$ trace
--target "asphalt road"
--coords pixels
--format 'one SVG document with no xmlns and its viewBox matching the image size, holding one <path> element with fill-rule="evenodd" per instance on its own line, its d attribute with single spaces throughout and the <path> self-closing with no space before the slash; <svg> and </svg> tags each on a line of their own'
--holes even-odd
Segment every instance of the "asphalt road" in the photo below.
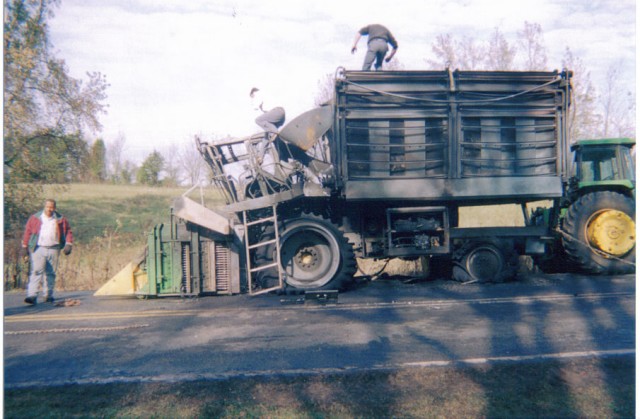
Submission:
<svg viewBox="0 0 640 419">
<path fill-rule="evenodd" d="M 287 374 L 399 368 L 417 366 L 442 365 L 461 362 L 474 363 L 635 353 L 635 276 L 593 277 L 564 275 L 528 275 L 516 283 L 489 285 L 472 284 L 466 285 L 445 281 L 406 283 L 396 280 L 375 281 L 350 292 L 340 294 L 335 304 L 274 295 L 151 299 L 96 298 L 86 291 L 58 294 L 58 299 L 76 299 L 80 305 L 65 307 L 42 303 L 33 307 L 23 304 L 24 294 L 5 293 L 4 298 L 4 377 L 7 388 L 49 385 L 143 381 L 174 381 L 272 374 Z"/>
</svg>

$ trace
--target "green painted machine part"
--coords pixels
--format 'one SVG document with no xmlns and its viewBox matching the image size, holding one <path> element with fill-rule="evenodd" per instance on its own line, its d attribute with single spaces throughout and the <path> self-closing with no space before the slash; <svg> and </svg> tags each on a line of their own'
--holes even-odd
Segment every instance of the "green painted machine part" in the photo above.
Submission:
<svg viewBox="0 0 640 419">
<path fill-rule="evenodd" d="M 236 272 L 240 270 L 238 248 L 226 237 L 212 235 L 211 231 L 172 216 L 170 225 L 157 224 L 148 235 L 146 260 L 144 264 L 148 279 L 146 284 L 136 291 L 136 295 L 145 297 L 168 296 L 189 296 L 231 294 L 240 293 L 239 276 Z"/>
</svg>

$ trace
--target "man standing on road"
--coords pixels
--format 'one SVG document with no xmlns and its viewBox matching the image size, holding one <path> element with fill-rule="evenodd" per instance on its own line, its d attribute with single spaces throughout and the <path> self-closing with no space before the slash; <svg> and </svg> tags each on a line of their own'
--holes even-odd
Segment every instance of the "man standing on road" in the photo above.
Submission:
<svg viewBox="0 0 640 419">
<path fill-rule="evenodd" d="M 54 302 L 53 296 L 60 249 L 66 255 L 70 254 L 72 249 L 73 237 L 69 223 L 66 218 L 56 211 L 56 202 L 52 199 L 46 199 L 43 210 L 31 216 L 27 222 L 22 242 L 22 246 L 25 256 L 30 255 L 31 266 L 25 303 L 33 305 L 37 303 L 38 288 L 42 286 L 42 292 L 45 302 Z"/>
<path fill-rule="evenodd" d="M 393 57 L 397 51 L 398 45 L 396 40 L 388 29 L 382 25 L 378 24 L 372 24 L 362 28 L 356 35 L 351 51 L 353 55 L 357 50 L 357 45 L 361 36 L 368 36 L 368 50 L 365 56 L 364 63 L 362 69 L 364 71 L 369 71 L 375 60 L 375 71 L 381 71 L 383 59 L 388 63 Z M 384 58 L 388 51 L 388 44 L 392 46 L 392 50 L 388 57 Z"/>
</svg>

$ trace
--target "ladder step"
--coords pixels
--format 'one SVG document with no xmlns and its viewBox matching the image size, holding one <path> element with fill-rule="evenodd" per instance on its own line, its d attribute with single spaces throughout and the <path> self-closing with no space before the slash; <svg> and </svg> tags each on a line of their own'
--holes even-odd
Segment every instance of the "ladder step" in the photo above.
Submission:
<svg viewBox="0 0 640 419">
<path fill-rule="evenodd" d="M 278 286 L 253 292 L 249 291 L 251 295 L 257 295 L 283 288 L 283 278 L 284 274 L 282 266 L 280 264 L 280 247 L 278 237 L 278 227 L 277 208 L 275 204 L 271 207 L 273 215 L 251 221 L 247 221 L 247 216 L 250 211 L 243 211 L 243 223 L 245 230 L 244 238 L 247 245 L 246 250 L 247 258 L 246 262 L 247 274 L 250 290 L 252 290 L 253 286 L 252 274 L 272 268 L 276 268 L 278 276 Z M 253 267 L 251 265 L 251 259 L 250 250 L 265 246 L 275 244 L 276 260 L 272 263 L 268 263 L 264 265 Z M 275 233 L 274 239 L 256 243 L 250 244 L 248 231 L 250 226 L 269 223 L 274 227 Z"/>
<path fill-rule="evenodd" d="M 249 249 L 252 249 L 271 244 L 276 243 L 276 241 L 275 239 L 267 241 L 258 243 L 251 245 L 248 246 Z"/>
<path fill-rule="evenodd" d="M 265 265 L 253 268 L 252 267 L 249 271 L 253 273 L 254 272 L 262 271 L 263 270 L 274 267 L 277 267 L 278 264 L 277 263 L 273 263 L 271 264 Z"/>
<path fill-rule="evenodd" d="M 275 222 L 275 217 L 273 216 L 271 217 L 269 217 L 256 220 L 249 222 L 246 223 L 246 226 L 250 226 L 263 223 L 270 222 Z"/>
</svg>

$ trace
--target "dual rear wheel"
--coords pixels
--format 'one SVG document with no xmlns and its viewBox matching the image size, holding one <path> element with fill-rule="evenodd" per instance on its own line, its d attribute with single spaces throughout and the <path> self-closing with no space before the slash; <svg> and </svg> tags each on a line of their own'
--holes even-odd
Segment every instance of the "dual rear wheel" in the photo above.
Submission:
<svg viewBox="0 0 640 419">
<path fill-rule="evenodd" d="M 479 282 L 480 283 L 499 283 L 508 281 L 514 278 L 517 273 L 518 267 L 518 255 L 511 241 L 490 238 L 482 240 L 469 240 L 463 243 L 453 254 L 453 260 L 452 275 L 454 280 L 465 283 Z"/>
</svg>

